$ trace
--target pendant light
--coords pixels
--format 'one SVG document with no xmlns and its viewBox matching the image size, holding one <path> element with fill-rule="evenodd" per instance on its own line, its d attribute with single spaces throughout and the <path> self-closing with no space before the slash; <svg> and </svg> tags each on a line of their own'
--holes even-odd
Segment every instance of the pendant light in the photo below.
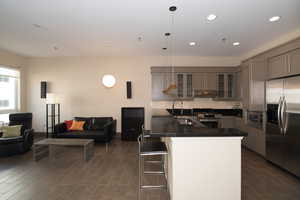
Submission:
<svg viewBox="0 0 300 200">
<path fill-rule="evenodd" d="M 171 13 L 171 31 L 172 35 L 169 33 L 165 33 L 165 36 L 169 38 L 170 35 L 171 37 L 169 41 L 168 39 L 169 42 L 170 56 L 169 54 L 170 59 L 171 73 L 171 82 L 166 89 L 163 90 L 163 93 L 168 95 L 171 96 L 176 96 L 176 91 L 177 87 L 175 81 L 175 71 L 173 63 L 173 37 L 174 19 L 174 13 L 177 9 L 177 7 L 176 6 L 172 6 L 168 8 Z"/>
</svg>

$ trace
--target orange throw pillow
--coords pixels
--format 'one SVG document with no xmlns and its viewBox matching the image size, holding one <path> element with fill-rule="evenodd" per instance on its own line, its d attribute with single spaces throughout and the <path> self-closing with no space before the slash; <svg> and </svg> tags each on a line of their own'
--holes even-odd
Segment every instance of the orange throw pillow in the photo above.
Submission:
<svg viewBox="0 0 300 200">
<path fill-rule="evenodd" d="M 74 120 L 72 124 L 72 125 L 69 130 L 74 131 L 83 131 L 83 128 L 85 121 L 76 121 Z"/>
</svg>

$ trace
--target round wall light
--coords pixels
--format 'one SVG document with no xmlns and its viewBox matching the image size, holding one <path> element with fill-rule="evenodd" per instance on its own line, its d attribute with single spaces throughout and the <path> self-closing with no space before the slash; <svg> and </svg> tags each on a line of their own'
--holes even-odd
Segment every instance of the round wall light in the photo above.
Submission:
<svg viewBox="0 0 300 200">
<path fill-rule="evenodd" d="M 116 80 L 114 76 L 112 75 L 104 75 L 102 78 L 102 82 L 104 86 L 110 88 L 114 86 L 116 82 Z"/>
</svg>

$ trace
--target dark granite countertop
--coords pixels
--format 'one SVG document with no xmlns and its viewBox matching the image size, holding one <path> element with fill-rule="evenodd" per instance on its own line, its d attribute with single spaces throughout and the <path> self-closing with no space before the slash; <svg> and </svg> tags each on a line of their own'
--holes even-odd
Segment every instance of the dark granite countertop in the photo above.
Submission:
<svg viewBox="0 0 300 200">
<path fill-rule="evenodd" d="M 194 116 L 198 114 L 199 113 L 207 113 L 220 114 L 224 116 L 231 116 L 242 117 L 243 115 L 243 110 L 241 109 L 222 109 L 204 108 L 200 108 L 184 109 L 176 108 L 174 109 L 165 109 L 171 114 L 169 115 L 174 115 L 178 116 L 182 115 L 187 116 Z"/>
<path fill-rule="evenodd" d="M 151 137 L 244 137 L 248 135 L 246 132 L 243 132 L 237 129 L 231 128 L 208 128 L 199 126 L 183 125 L 179 124 L 177 120 L 170 116 L 153 116 L 151 120 Z"/>
</svg>

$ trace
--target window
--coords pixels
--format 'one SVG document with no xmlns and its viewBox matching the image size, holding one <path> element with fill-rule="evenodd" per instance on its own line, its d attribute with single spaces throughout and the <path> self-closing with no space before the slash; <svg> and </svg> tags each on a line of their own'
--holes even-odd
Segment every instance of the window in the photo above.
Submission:
<svg viewBox="0 0 300 200">
<path fill-rule="evenodd" d="M 0 66 L 0 114 L 11 112 L 20 110 L 19 109 L 20 99 L 19 100 L 20 92 L 20 74 L 19 70 L 4 67 Z"/>
</svg>

